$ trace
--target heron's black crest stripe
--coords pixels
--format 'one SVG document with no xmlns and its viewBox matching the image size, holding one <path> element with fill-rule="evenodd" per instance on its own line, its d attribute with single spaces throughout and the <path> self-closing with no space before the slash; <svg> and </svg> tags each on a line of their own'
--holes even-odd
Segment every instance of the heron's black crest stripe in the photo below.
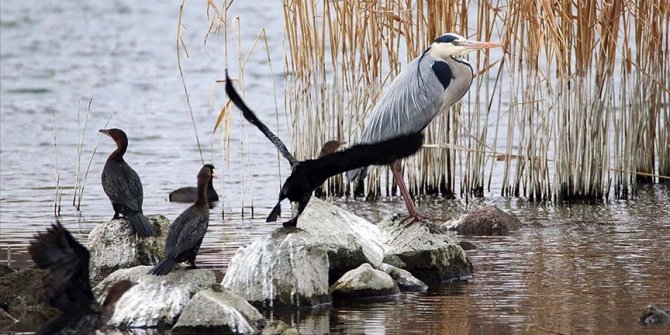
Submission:
<svg viewBox="0 0 670 335">
<path fill-rule="evenodd" d="M 446 62 L 440 61 L 434 61 L 431 67 L 433 71 L 445 90 L 446 90 L 449 85 L 452 78 L 452 74 L 451 70 Z"/>
<path fill-rule="evenodd" d="M 434 40 L 433 43 L 449 43 L 454 41 L 458 39 L 459 38 L 455 36 L 450 34 L 447 34 L 443 35 Z"/>
</svg>

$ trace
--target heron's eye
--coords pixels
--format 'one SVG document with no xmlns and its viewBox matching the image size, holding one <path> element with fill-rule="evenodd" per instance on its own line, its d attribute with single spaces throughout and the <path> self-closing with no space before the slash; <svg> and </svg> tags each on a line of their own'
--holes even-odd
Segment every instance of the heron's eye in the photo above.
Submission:
<svg viewBox="0 0 670 335">
<path fill-rule="evenodd" d="M 459 46 L 463 45 L 462 41 L 459 40 L 455 40 L 451 43 L 455 46 Z"/>
</svg>

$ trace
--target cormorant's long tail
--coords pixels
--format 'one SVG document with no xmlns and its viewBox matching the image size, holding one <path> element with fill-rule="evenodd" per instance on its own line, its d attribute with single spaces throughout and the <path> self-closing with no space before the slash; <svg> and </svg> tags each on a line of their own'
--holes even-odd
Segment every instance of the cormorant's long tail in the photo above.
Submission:
<svg viewBox="0 0 670 335">
<path fill-rule="evenodd" d="M 259 120 L 255 114 L 245 103 L 237 93 L 234 88 L 226 70 L 226 81 L 225 88 L 227 94 L 231 100 L 242 112 L 245 119 L 249 122 L 253 124 L 275 145 L 282 155 L 284 157 L 288 160 L 292 167 L 296 166 L 299 162 L 289 151 L 281 140 Z"/>
<path fill-rule="evenodd" d="M 136 234 L 141 237 L 149 237 L 159 235 L 156 231 L 145 216 L 141 213 L 132 213 L 127 217 L 131 227 Z"/>
<path fill-rule="evenodd" d="M 160 262 L 153 268 L 150 270 L 149 274 L 151 274 L 159 276 L 166 275 L 170 273 L 176 265 L 177 263 L 174 259 L 170 258 L 165 258 Z"/>
</svg>

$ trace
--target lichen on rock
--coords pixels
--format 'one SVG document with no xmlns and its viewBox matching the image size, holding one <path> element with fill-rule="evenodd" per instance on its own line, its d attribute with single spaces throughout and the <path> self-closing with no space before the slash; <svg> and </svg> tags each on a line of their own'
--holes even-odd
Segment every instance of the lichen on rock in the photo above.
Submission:
<svg viewBox="0 0 670 335">
<path fill-rule="evenodd" d="M 158 233 L 158 236 L 150 237 L 138 237 L 125 219 L 115 219 L 98 225 L 89 233 L 88 248 L 90 255 L 90 278 L 94 283 L 99 281 L 118 269 L 128 268 L 140 265 L 153 265 L 163 258 L 165 245 L 165 241 L 170 222 L 164 215 L 151 215 L 146 217 Z"/>
</svg>

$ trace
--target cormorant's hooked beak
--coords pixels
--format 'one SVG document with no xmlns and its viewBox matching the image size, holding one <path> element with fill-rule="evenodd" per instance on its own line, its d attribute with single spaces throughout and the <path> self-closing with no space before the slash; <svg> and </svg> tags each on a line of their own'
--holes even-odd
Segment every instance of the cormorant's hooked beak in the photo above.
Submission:
<svg viewBox="0 0 670 335">
<path fill-rule="evenodd" d="M 467 49 L 477 50 L 482 49 L 486 49 L 493 48 L 502 47 L 502 44 L 493 42 L 489 42 L 475 41 L 466 40 L 459 43 Z"/>
<path fill-rule="evenodd" d="M 109 136 L 111 136 L 110 134 L 110 130 L 106 129 L 100 129 L 99 132 L 103 134 L 105 134 Z"/>
</svg>

